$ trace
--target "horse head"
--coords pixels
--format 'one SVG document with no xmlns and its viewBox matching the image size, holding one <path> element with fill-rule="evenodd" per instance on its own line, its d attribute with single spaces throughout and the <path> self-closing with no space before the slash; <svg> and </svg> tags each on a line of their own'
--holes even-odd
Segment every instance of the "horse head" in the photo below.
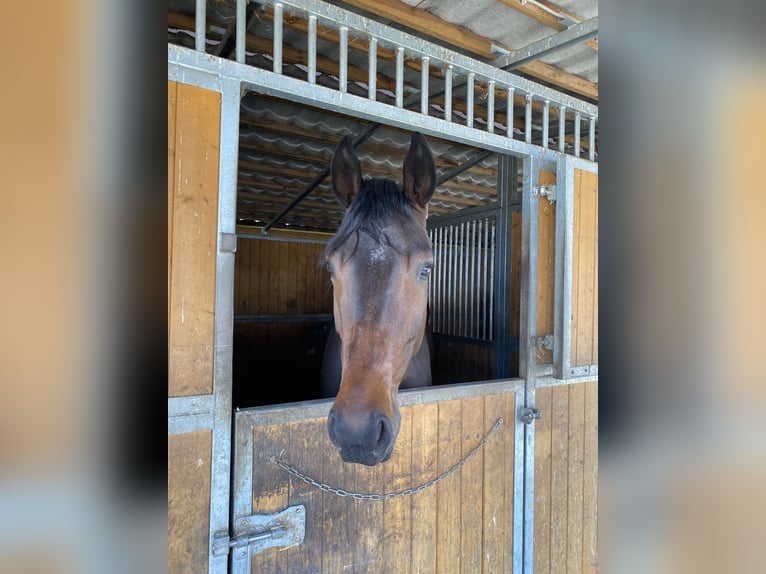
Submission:
<svg viewBox="0 0 766 574">
<path fill-rule="evenodd" d="M 338 392 L 328 417 L 329 436 L 344 461 L 372 465 L 385 461 L 391 456 L 401 421 L 397 397 L 399 387 L 411 361 L 423 343 L 427 317 L 428 278 L 433 265 L 432 246 L 426 230 L 427 204 L 435 188 L 436 176 L 434 159 L 425 138 L 414 132 L 403 166 L 403 184 L 401 188 L 391 180 L 363 180 L 359 161 L 347 136 L 338 144 L 331 162 L 331 180 L 335 195 L 347 208 L 338 232 L 329 243 L 323 257 L 331 276 L 333 287 L 335 327 L 341 341 L 341 378 Z"/>
</svg>

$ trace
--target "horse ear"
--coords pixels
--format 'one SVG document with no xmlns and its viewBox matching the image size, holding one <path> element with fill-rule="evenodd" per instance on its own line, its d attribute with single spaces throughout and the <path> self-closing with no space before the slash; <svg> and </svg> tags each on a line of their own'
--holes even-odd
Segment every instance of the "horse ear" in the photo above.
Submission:
<svg viewBox="0 0 766 574">
<path fill-rule="evenodd" d="M 358 159 L 354 151 L 350 136 L 344 136 L 336 148 L 331 161 L 331 179 L 333 191 L 338 199 L 345 207 L 349 206 L 361 188 L 362 182 L 361 167 Z"/>
<path fill-rule="evenodd" d="M 432 153 L 424 136 L 418 132 L 414 132 L 411 137 L 411 144 L 403 165 L 403 190 L 410 202 L 421 207 L 425 207 L 434 192 L 436 181 L 435 164 Z"/>
</svg>

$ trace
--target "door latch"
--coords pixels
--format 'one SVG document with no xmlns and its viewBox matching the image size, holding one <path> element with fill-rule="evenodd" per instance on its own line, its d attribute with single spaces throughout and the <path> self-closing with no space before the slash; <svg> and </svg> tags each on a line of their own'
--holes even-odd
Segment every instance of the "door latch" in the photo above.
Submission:
<svg viewBox="0 0 766 574">
<path fill-rule="evenodd" d="M 519 415 L 519 420 L 525 424 L 532 424 L 535 419 L 541 419 L 541 410 L 534 408 L 521 408 Z"/>
<path fill-rule="evenodd" d="M 288 508 L 278 513 L 267 515 L 255 515 L 239 518 L 235 523 L 235 535 L 232 539 L 226 534 L 220 534 L 213 539 L 213 556 L 221 556 L 232 550 L 232 560 L 233 564 L 244 561 L 249 562 L 250 557 L 272 547 L 289 547 L 302 543 L 305 535 L 305 508 L 302 504 Z"/>
</svg>

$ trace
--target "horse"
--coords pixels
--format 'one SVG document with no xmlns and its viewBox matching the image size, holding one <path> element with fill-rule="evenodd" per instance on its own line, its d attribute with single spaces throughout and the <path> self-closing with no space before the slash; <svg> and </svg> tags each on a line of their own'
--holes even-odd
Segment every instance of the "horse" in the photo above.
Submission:
<svg viewBox="0 0 766 574">
<path fill-rule="evenodd" d="M 433 156 L 424 135 L 414 132 L 403 165 L 403 184 L 401 188 L 391 179 L 363 179 L 359 161 L 347 135 L 339 142 L 331 160 L 331 183 L 335 196 L 346 208 L 342 223 L 322 254 L 321 263 L 327 266 L 333 286 L 334 323 L 325 348 L 321 387 L 325 396 L 336 396 L 327 420 L 328 435 L 344 462 L 373 466 L 390 459 L 402 420 L 398 403 L 398 389 L 432 385 L 430 357 L 432 346 L 427 325 L 427 303 L 429 276 L 433 267 L 433 248 L 426 230 L 427 204 L 435 189 L 436 174 Z"/>
</svg>

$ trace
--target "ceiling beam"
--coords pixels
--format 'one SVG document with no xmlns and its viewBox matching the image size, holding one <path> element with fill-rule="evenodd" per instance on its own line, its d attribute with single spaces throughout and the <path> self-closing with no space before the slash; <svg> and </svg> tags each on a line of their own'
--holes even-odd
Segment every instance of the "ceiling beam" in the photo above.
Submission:
<svg viewBox="0 0 766 574">
<path fill-rule="evenodd" d="M 582 21 L 582 18 L 574 14 L 547 0 L 539 0 L 535 3 L 524 0 L 497 0 L 501 3 L 549 27 L 559 31 L 567 29 L 568 25 L 562 22 L 562 17 L 576 23 Z M 598 49 L 598 43 L 597 39 L 592 39 L 586 42 L 587 45 L 597 51 Z M 547 7 L 550 11 L 543 9 L 538 4 L 542 4 Z M 550 12 L 555 12 L 560 15 L 555 15 Z"/>
<path fill-rule="evenodd" d="M 533 42 L 522 48 L 513 51 L 495 60 L 492 64 L 506 70 L 513 70 L 533 61 L 537 60 L 558 50 L 579 44 L 598 35 L 598 17 L 594 17 L 537 41 Z"/>
</svg>

